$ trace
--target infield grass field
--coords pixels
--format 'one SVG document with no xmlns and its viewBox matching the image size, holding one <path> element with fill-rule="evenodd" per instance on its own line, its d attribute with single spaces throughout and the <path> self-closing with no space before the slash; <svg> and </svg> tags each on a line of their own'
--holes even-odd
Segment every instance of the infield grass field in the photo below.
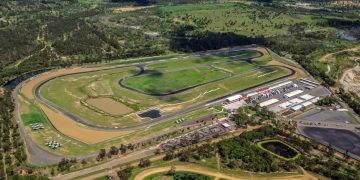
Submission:
<svg viewBox="0 0 360 180">
<path fill-rule="evenodd" d="M 148 74 L 127 79 L 124 81 L 124 85 L 134 88 L 147 93 L 158 93 L 162 94 L 169 93 L 182 89 L 200 84 L 207 83 L 207 82 L 219 79 L 229 76 L 229 74 L 221 70 L 209 67 L 198 67 L 196 68 L 182 69 L 174 71 L 168 72 L 155 72 Z"/>
</svg>

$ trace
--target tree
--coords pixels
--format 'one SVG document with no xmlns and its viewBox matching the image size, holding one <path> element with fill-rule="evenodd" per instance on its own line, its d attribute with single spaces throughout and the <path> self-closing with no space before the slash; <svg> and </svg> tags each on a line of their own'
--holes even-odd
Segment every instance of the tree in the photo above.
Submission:
<svg viewBox="0 0 360 180">
<path fill-rule="evenodd" d="M 113 155 L 118 155 L 119 151 L 119 149 L 117 147 L 113 146 L 112 145 L 109 151 L 110 154 Z"/>
<path fill-rule="evenodd" d="M 164 161 L 168 161 L 174 159 L 174 157 L 175 157 L 173 152 L 169 151 L 168 153 L 167 151 L 163 159 Z"/>
<path fill-rule="evenodd" d="M 121 180 L 126 180 L 130 178 L 132 173 L 132 171 L 134 167 L 132 166 L 126 166 L 125 168 L 117 172 L 117 174 L 120 179 Z"/>
<path fill-rule="evenodd" d="M 58 168 L 57 166 L 58 171 L 69 171 L 71 166 L 71 164 L 70 160 L 63 158 L 58 164 Z"/>
<path fill-rule="evenodd" d="M 121 154 L 125 154 L 127 150 L 127 146 L 123 144 L 121 144 L 119 149 L 121 153 Z"/>
<path fill-rule="evenodd" d="M 169 176 L 174 176 L 176 172 L 176 170 L 175 166 L 171 166 L 170 170 L 165 174 Z"/>
<path fill-rule="evenodd" d="M 141 159 L 138 165 L 140 168 L 149 167 L 151 165 L 151 161 L 148 159 Z"/>
<path fill-rule="evenodd" d="M 104 158 L 106 154 L 106 150 L 104 149 L 100 149 L 100 151 L 97 157 L 99 160 L 103 159 Z"/>
</svg>

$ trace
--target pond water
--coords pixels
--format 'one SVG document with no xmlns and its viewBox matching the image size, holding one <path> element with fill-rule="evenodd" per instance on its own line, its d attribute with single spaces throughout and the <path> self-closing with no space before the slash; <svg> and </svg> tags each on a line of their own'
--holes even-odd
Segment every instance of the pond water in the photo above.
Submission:
<svg viewBox="0 0 360 180">
<path fill-rule="evenodd" d="M 345 32 L 338 32 L 337 35 L 339 38 L 352 41 L 356 41 L 358 39 L 356 37 L 352 36 L 352 35 Z"/>
<path fill-rule="evenodd" d="M 154 119 L 160 117 L 161 117 L 161 113 L 160 110 L 156 109 L 152 109 L 154 110 L 151 110 L 144 112 L 140 114 L 138 114 L 140 117 L 145 118 L 149 118 Z"/>
<path fill-rule="evenodd" d="M 262 147 L 274 153 L 286 158 L 291 158 L 295 157 L 298 153 L 283 143 L 279 141 L 274 141 L 276 142 L 265 142 L 262 144 L 261 145 Z"/>
</svg>

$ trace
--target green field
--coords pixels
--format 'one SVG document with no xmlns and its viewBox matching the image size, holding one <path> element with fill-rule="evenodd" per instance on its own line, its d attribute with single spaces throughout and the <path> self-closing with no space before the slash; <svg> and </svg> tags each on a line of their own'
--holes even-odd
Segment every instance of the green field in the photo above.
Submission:
<svg viewBox="0 0 360 180">
<path fill-rule="evenodd" d="M 255 69 L 255 66 L 250 64 L 246 62 L 239 61 L 235 61 L 233 62 L 219 63 L 214 65 L 214 66 L 237 74 L 243 72 Z"/>
<path fill-rule="evenodd" d="M 164 94 L 173 92 L 182 89 L 204 83 L 222 78 L 229 76 L 229 74 L 220 70 L 214 68 L 206 67 L 197 67 L 199 68 L 194 68 L 177 70 L 169 72 L 155 72 L 151 74 L 140 76 L 135 77 L 124 80 L 124 85 L 134 88 L 147 93 L 151 93 Z"/>
</svg>

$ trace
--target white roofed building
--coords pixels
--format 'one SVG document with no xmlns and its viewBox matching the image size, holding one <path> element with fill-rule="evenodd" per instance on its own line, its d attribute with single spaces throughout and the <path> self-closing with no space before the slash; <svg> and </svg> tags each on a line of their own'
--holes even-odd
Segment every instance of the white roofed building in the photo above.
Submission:
<svg viewBox="0 0 360 180">
<path fill-rule="evenodd" d="M 313 103 L 309 101 L 305 101 L 307 102 L 302 103 L 302 106 L 306 107 L 312 105 Z"/>
<path fill-rule="evenodd" d="M 305 100 L 309 100 L 314 98 L 314 96 L 307 94 L 300 96 L 300 98 Z"/>
<path fill-rule="evenodd" d="M 242 98 L 242 95 L 238 95 L 240 94 L 232 96 L 231 96 L 227 98 L 226 99 L 227 102 L 232 102 L 237 100 L 241 100 L 239 99 Z"/>
<path fill-rule="evenodd" d="M 300 104 L 301 103 L 305 101 L 297 98 L 295 98 L 289 101 L 289 102 L 293 104 L 294 105 Z"/>
<path fill-rule="evenodd" d="M 275 103 L 279 101 L 278 99 L 272 99 L 259 103 L 259 106 L 262 107 L 268 106 Z"/>
<path fill-rule="evenodd" d="M 303 106 L 302 105 L 299 105 L 295 106 L 291 108 L 292 110 L 296 111 L 300 110 Z"/>
<path fill-rule="evenodd" d="M 303 91 L 301 90 L 296 90 L 291 92 L 290 92 L 284 95 L 285 98 L 290 98 L 299 94 L 303 93 Z"/>
<path fill-rule="evenodd" d="M 286 109 L 292 105 L 293 104 L 288 101 L 285 102 L 279 105 L 280 108 L 285 109 Z"/>
</svg>

